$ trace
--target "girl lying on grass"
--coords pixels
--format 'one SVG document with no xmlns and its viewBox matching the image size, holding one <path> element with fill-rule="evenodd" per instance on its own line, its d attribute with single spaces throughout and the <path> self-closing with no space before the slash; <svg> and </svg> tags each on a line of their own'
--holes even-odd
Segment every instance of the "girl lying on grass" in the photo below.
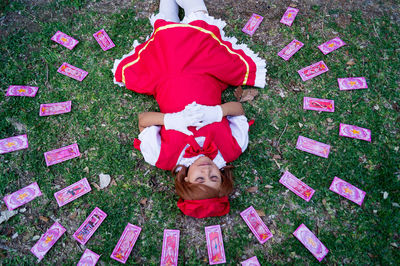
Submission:
<svg viewBox="0 0 400 266">
<path fill-rule="evenodd" d="M 222 29 L 227 23 L 209 16 L 203 0 L 161 0 L 159 14 L 150 18 L 154 31 L 148 40 L 142 44 L 134 43 L 135 49 L 120 60 L 116 60 L 113 68 L 114 82 L 136 92 L 154 96 L 159 106 L 161 112 L 147 112 L 139 115 L 139 128 L 141 133 L 134 144 L 143 154 L 145 161 L 159 168 L 172 171 L 175 177 L 176 192 L 179 196 L 178 206 L 184 214 L 198 218 L 226 215 L 229 211 L 228 195 L 233 191 L 232 168 L 226 164 L 235 160 L 247 148 L 249 126 L 241 104 L 237 102 L 221 103 L 221 94 L 229 86 L 249 85 L 263 88 L 265 84 L 266 63 L 245 45 L 238 45 L 236 39 L 226 37 Z M 178 15 L 179 5 L 184 9 L 186 17 L 180 22 Z"/>
</svg>

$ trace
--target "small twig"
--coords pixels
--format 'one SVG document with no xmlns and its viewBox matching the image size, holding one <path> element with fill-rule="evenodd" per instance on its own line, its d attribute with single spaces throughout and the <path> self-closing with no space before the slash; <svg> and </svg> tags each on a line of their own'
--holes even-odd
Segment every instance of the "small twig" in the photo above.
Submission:
<svg viewBox="0 0 400 266">
<path fill-rule="evenodd" d="M 372 23 L 373 25 L 374 30 L 376 34 L 376 37 L 380 40 L 381 40 L 378 33 L 377 32 L 376 28 L 375 27 L 374 23 Z"/>
<path fill-rule="evenodd" d="M 331 160 L 326 168 L 325 175 L 329 169 L 329 168 L 331 164 L 332 160 Z"/>
<path fill-rule="evenodd" d="M 279 144 L 280 142 L 280 140 L 282 136 L 285 132 L 287 128 L 288 124 L 287 123 L 287 121 L 284 129 L 279 138 L 277 143 Z"/>
</svg>

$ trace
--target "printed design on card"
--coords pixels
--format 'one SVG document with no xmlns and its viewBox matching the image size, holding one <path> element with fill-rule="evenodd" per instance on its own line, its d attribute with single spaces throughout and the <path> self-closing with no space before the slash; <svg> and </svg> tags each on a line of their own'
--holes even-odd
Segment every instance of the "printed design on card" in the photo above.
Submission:
<svg viewBox="0 0 400 266">
<path fill-rule="evenodd" d="M 27 135 L 18 135 L 20 136 L 16 136 L 0 140 L 0 154 L 2 154 L 15 151 L 24 149 L 28 148 L 28 142 Z"/>
<path fill-rule="evenodd" d="M 54 103 L 46 104 L 41 104 L 40 106 L 40 110 L 39 115 L 42 116 L 46 116 L 59 114 L 66 113 L 71 111 L 71 101 L 67 101 L 65 102 Z"/>
<path fill-rule="evenodd" d="M 322 111 L 329 112 L 334 112 L 334 101 L 332 100 L 324 99 L 312 98 L 308 97 L 304 97 L 303 102 L 303 109 L 308 110 Z"/>
<path fill-rule="evenodd" d="M 105 51 L 115 46 L 114 44 L 108 35 L 105 31 L 106 30 L 102 29 L 101 30 L 93 34 L 94 37 L 104 51 Z"/>
<path fill-rule="evenodd" d="M 166 230 L 168 229 L 164 230 L 163 245 L 162 249 L 161 266 L 175 266 L 179 263 L 178 262 L 179 240 L 180 232 L 179 230 Z"/>
<path fill-rule="evenodd" d="M 313 233 L 303 224 L 302 224 L 296 229 L 297 230 L 293 233 L 300 242 L 320 261 L 324 258 L 329 251 Z"/>
<path fill-rule="evenodd" d="M 97 262 L 100 257 L 101 256 L 97 254 L 89 249 L 86 249 L 77 265 L 78 266 L 94 266 Z"/>
<path fill-rule="evenodd" d="M 310 187 L 300 180 L 298 179 L 292 174 L 288 171 L 286 171 L 283 175 L 279 181 L 279 182 L 285 186 L 294 193 L 302 198 L 308 202 L 312 197 L 315 191 L 315 190 Z"/>
<path fill-rule="evenodd" d="M 46 162 L 47 166 L 48 166 L 62 162 L 76 157 L 80 156 L 78 145 L 76 143 L 71 145 L 67 146 L 54 150 L 44 153 L 44 155 Z"/>
<path fill-rule="evenodd" d="M 59 206 L 59 207 L 63 206 L 72 201 L 91 191 L 91 188 L 86 178 L 83 179 L 59 191 L 54 194 L 54 196 L 56 199 Z"/>
<path fill-rule="evenodd" d="M 321 157 L 328 158 L 330 150 L 330 145 L 325 144 L 308 138 L 301 136 L 299 136 L 296 146 L 297 149 L 308 152 Z"/>
<path fill-rule="evenodd" d="M 361 206 L 366 194 L 365 192 L 361 190 L 349 183 L 337 177 L 334 177 L 334 179 L 329 189 L 350 200 Z"/>
<path fill-rule="evenodd" d="M 298 71 L 299 74 L 303 81 L 306 81 L 310 79 L 326 72 L 329 70 L 325 63 L 322 61 L 315 63 Z"/>
<path fill-rule="evenodd" d="M 31 251 L 40 261 L 44 256 L 61 236 L 65 233 L 66 229 L 58 223 L 56 221 L 39 240 L 32 248 Z"/>
<path fill-rule="evenodd" d="M 96 207 L 83 223 L 74 234 L 73 237 L 80 243 L 84 245 L 90 238 L 98 228 L 102 222 L 103 222 L 107 215 L 107 214 L 97 207 Z"/>
<path fill-rule="evenodd" d="M 11 194 L 4 197 L 4 201 L 7 207 L 10 211 L 15 209 L 31 201 L 37 197 L 42 195 L 42 194 L 38 185 L 36 182 L 33 183 Z"/>
<path fill-rule="evenodd" d="M 298 9 L 294 8 L 288 7 L 286 11 L 280 21 L 280 22 L 289 26 L 291 26 L 296 16 L 299 11 Z"/>
<path fill-rule="evenodd" d="M 254 208 L 254 207 L 251 206 L 245 210 L 240 214 L 253 233 L 261 244 L 265 243 L 266 241 L 272 237 L 272 233 L 270 232 L 268 228 L 261 219 Z"/>
<path fill-rule="evenodd" d="M 138 238 L 141 231 L 141 228 L 132 224 L 128 223 L 128 224 L 125 228 L 123 233 L 120 238 L 117 244 L 112 253 L 111 258 L 112 258 L 120 262 L 125 263 L 127 260 Z"/>
<path fill-rule="evenodd" d="M 11 85 L 8 89 L 6 95 L 7 96 L 20 96 L 35 97 L 36 94 L 38 90 L 38 87 L 27 86 L 15 85 Z"/>
<path fill-rule="evenodd" d="M 58 43 L 71 50 L 80 42 L 70 36 L 60 31 L 55 32 L 57 33 L 50 39 Z"/>
<path fill-rule="evenodd" d="M 325 55 L 347 44 L 339 38 L 337 37 L 333 39 L 328 41 L 325 43 L 318 46 L 318 47 Z"/>
<path fill-rule="evenodd" d="M 356 77 L 352 78 L 338 78 L 339 89 L 342 90 L 364 89 L 368 88 L 368 86 L 365 77 Z"/>
<path fill-rule="evenodd" d="M 207 244 L 209 260 L 210 265 L 218 264 L 227 262 L 226 261 L 226 259 L 223 244 L 222 235 L 221 230 L 219 225 L 214 225 L 216 226 L 211 226 L 205 227 L 205 229 Z"/>
<path fill-rule="evenodd" d="M 69 64 L 65 62 L 64 62 L 57 71 L 59 73 L 63 74 L 76 80 L 81 81 L 87 76 L 88 72 L 85 71 Z"/>
<path fill-rule="evenodd" d="M 351 138 L 354 138 L 371 142 L 371 131 L 368 129 L 363 128 L 352 125 L 344 124 L 341 123 L 340 126 L 339 131 L 339 135 Z"/>
<path fill-rule="evenodd" d="M 255 256 L 253 257 L 252 257 L 242 262 L 241 263 L 242 266 L 261 266 L 256 256 Z"/>
<path fill-rule="evenodd" d="M 244 32 L 250 35 L 253 35 L 256 30 L 259 26 L 263 19 L 263 17 L 259 15 L 253 13 L 253 14 L 242 30 Z"/>
<path fill-rule="evenodd" d="M 279 56 L 285 60 L 287 60 L 303 47 L 304 45 L 303 43 L 295 39 L 294 40 L 281 50 L 278 54 Z"/>
</svg>

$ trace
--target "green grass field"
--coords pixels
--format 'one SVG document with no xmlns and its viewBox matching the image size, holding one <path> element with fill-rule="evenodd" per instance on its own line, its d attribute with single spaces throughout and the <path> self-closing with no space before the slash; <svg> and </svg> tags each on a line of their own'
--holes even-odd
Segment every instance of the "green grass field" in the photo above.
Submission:
<svg viewBox="0 0 400 266">
<path fill-rule="evenodd" d="M 227 21 L 226 33 L 247 44 L 268 62 L 267 85 L 254 100 L 243 104 L 248 117 L 256 121 L 250 132 L 250 143 L 246 152 L 235 162 L 235 189 L 231 197 L 231 212 L 228 216 L 198 220 L 183 216 L 176 206 L 173 180 L 168 173 L 146 164 L 141 154 L 132 148 L 133 140 L 138 134 L 137 113 L 158 109 L 155 99 L 113 85 L 111 69 L 114 61 L 130 51 L 134 39 L 143 42 L 152 29 L 147 19 L 137 16 L 142 10 L 135 9 L 134 3 L 120 10 L 98 11 L 94 2 L 76 0 L 45 2 L 35 5 L 22 1 L 6 1 L 0 5 L 1 17 L 11 16 L 20 17 L 22 27 L 10 21 L 6 26 L 1 25 L 0 56 L 0 139 L 27 133 L 29 141 L 28 149 L 0 155 L 0 198 L 36 181 L 44 194 L 25 206 L 26 212 L 18 214 L 0 225 L 0 265 L 32 265 L 37 259 L 28 251 L 36 242 L 31 239 L 41 235 L 57 220 L 68 230 L 43 259 L 42 265 L 76 265 L 85 248 L 77 244 L 72 235 L 96 205 L 109 215 L 85 246 L 101 256 L 102 265 L 119 265 L 109 257 L 123 230 L 128 222 L 142 227 L 142 232 L 128 260 L 129 265 L 159 265 L 164 229 L 181 229 L 179 265 L 207 265 L 208 261 L 204 231 L 204 226 L 221 224 L 228 266 L 237 264 L 255 255 L 262 265 L 277 264 L 317 264 L 318 260 L 291 234 L 303 222 L 330 251 L 323 262 L 328 264 L 381 265 L 398 265 L 400 261 L 400 196 L 400 137 L 399 48 L 400 26 L 389 15 L 368 17 L 356 10 L 328 9 L 317 6 L 302 10 L 291 28 L 279 23 L 286 6 L 272 7 L 278 15 L 265 19 L 253 38 L 242 33 L 241 29 L 254 10 L 244 11 L 240 18 L 228 5 L 222 18 Z M 99 184 L 99 173 L 110 174 L 115 184 L 99 191 L 93 186 L 91 192 L 59 209 L 53 195 L 57 191 L 85 177 L 92 183 Z M 251 205 L 266 214 L 262 218 L 275 236 L 261 246 L 238 214 Z M 335 175 L 367 192 L 362 207 L 328 190 Z M 277 182 L 286 169 L 316 190 L 310 202 L 306 202 Z M 43 153 L 77 142 L 83 156 L 46 168 Z M 331 153 L 327 159 L 295 149 L 299 134 L 331 145 Z M 335 100 L 335 113 L 303 111 L 302 103 L 305 96 Z M 372 142 L 340 137 L 338 133 L 340 123 L 355 125 L 372 130 Z M 39 117 L 39 104 L 72 100 L 72 112 L 55 116 Z M 296 71 L 322 59 L 331 71 L 303 83 Z M 368 90 L 339 91 L 337 77 L 367 77 Z M 55 72 L 64 61 L 90 72 L 82 83 Z M 28 85 L 40 87 L 36 97 L 5 97 L 8 85 Z M 49 40 L 58 29 L 81 41 L 72 51 Z M 287 62 L 276 54 L 295 37 L 306 45 Z M 104 52 L 91 35 L 103 27 L 117 46 Z M 348 44 L 326 56 L 321 53 L 317 46 L 337 36 Z M 352 14 L 346 24 L 339 24 L 334 16 Z M 223 94 L 224 101 L 235 100 L 232 87 Z M 257 187 L 257 192 L 247 192 L 250 187 Z M 1 212 L 7 209 L 1 204 Z"/>
</svg>

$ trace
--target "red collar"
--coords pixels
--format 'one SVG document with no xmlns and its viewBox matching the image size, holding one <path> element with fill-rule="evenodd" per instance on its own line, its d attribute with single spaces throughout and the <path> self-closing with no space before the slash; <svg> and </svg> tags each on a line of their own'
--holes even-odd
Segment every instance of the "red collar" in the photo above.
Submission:
<svg viewBox="0 0 400 266">
<path fill-rule="evenodd" d="M 227 196 L 223 196 L 225 197 L 207 199 L 199 200 L 184 200 L 180 198 L 177 203 L 178 208 L 186 215 L 197 218 L 202 218 L 220 216 L 227 215 L 225 214 L 229 213 L 230 207 L 229 201 Z"/>
</svg>

